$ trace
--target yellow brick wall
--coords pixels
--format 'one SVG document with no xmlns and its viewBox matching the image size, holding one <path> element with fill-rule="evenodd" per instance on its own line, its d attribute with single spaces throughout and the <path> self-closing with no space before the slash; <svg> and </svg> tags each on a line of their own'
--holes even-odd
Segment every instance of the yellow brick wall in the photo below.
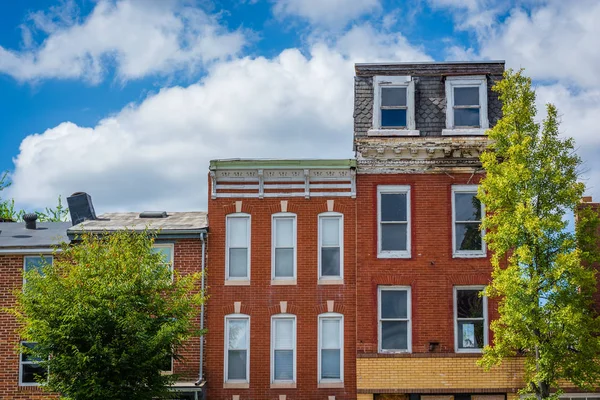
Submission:
<svg viewBox="0 0 600 400">
<path fill-rule="evenodd" d="M 357 400 L 373 400 L 373 394 L 358 394 L 357 396 Z"/>
<path fill-rule="evenodd" d="M 414 358 L 401 358 L 357 358 L 357 389 L 362 390 L 372 390 L 375 394 L 380 389 L 473 389 L 474 393 L 478 389 L 506 389 L 510 391 L 523 387 L 522 360 L 518 359 L 505 360 L 503 364 L 487 372 L 475 364 L 477 357 L 456 357 Z"/>
</svg>

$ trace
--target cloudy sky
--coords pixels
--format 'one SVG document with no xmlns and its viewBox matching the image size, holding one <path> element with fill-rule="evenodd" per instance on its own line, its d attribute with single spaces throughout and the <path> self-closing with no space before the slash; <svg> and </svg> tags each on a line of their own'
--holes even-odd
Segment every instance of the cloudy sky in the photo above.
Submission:
<svg viewBox="0 0 600 400">
<path fill-rule="evenodd" d="M 2 2 L 0 21 L 0 170 L 9 169 L 13 183 L 7 194 L 29 210 L 54 204 L 57 196 L 85 190 L 93 196 L 97 211 L 160 209 L 189 210 L 205 208 L 208 161 L 215 158 L 246 157 L 351 157 L 354 62 L 505 59 L 508 67 L 523 68 L 535 79 L 540 112 L 547 101 L 557 104 L 562 116 L 562 132 L 576 138 L 589 194 L 600 200 L 600 79 L 600 0 L 519 0 L 321 0 L 34 0 Z"/>
</svg>

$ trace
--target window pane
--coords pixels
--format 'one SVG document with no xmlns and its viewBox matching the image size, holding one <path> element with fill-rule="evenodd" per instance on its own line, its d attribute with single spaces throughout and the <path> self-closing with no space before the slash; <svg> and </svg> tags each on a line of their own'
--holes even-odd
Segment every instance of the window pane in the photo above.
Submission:
<svg viewBox="0 0 600 400">
<path fill-rule="evenodd" d="M 456 250 L 482 250 L 482 240 L 481 233 L 479 230 L 479 223 L 457 223 L 455 231 L 456 239 Z"/>
<path fill-rule="evenodd" d="M 37 357 L 23 353 L 21 353 L 21 361 L 27 362 L 28 361 L 40 361 L 41 359 Z M 36 345 L 38 343 L 32 342 L 21 342 L 21 344 L 25 347 L 29 349 L 33 349 Z"/>
<path fill-rule="evenodd" d="M 325 247 L 321 249 L 321 276 L 340 276 L 340 248 L 336 247 Z"/>
<path fill-rule="evenodd" d="M 464 126 L 465 127 L 480 127 L 480 119 L 479 114 L 480 110 L 476 108 L 468 108 L 464 109 L 454 109 L 454 125 L 458 127 Z"/>
<path fill-rule="evenodd" d="M 293 350 L 276 350 L 274 354 L 274 378 L 277 380 L 293 380 Z"/>
<path fill-rule="evenodd" d="M 276 218 L 275 221 L 276 226 L 276 230 L 275 247 L 294 247 L 293 238 L 293 219 L 289 218 Z"/>
<path fill-rule="evenodd" d="M 293 319 L 274 319 L 275 331 L 274 349 L 293 349 L 294 346 L 293 341 Z"/>
<path fill-rule="evenodd" d="M 407 249 L 407 224 L 404 223 L 400 224 L 381 224 L 381 251 L 403 251 Z"/>
<path fill-rule="evenodd" d="M 340 349 L 325 349 L 321 351 L 321 379 L 340 379 Z"/>
<path fill-rule="evenodd" d="M 407 109 L 381 109 L 381 127 L 406 127 L 407 123 L 406 122 L 407 118 L 406 115 Z"/>
<path fill-rule="evenodd" d="M 339 246 L 340 226 L 341 219 L 337 217 L 322 217 L 321 220 L 322 228 L 321 235 L 322 235 L 321 239 L 322 245 L 327 246 Z"/>
<path fill-rule="evenodd" d="M 479 296 L 480 290 L 457 290 L 456 298 L 457 304 L 457 318 L 483 318 L 483 298 Z"/>
<path fill-rule="evenodd" d="M 229 240 L 229 247 L 245 247 L 248 245 L 247 236 L 248 218 L 242 218 L 239 217 L 235 218 L 228 218 L 228 227 L 227 233 Z"/>
<path fill-rule="evenodd" d="M 407 300 L 408 292 L 405 290 L 381 290 L 381 318 L 407 318 Z"/>
<path fill-rule="evenodd" d="M 479 87 L 455 87 L 454 90 L 454 105 L 458 106 L 462 106 L 467 105 L 475 106 L 479 105 Z"/>
<path fill-rule="evenodd" d="M 172 249 L 170 246 L 164 247 L 160 246 L 162 247 L 153 247 L 152 250 L 153 253 L 157 253 L 161 254 L 163 258 L 163 262 L 168 263 L 172 263 L 173 258 Z"/>
<path fill-rule="evenodd" d="M 407 221 L 407 193 L 381 193 L 381 221 L 391 221 L 396 222 L 403 221 Z"/>
<path fill-rule="evenodd" d="M 289 248 L 290 249 L 275 249 L 275 277 L 293 277 L 293 249 Z"/>
<path fill-rule="evenodd" d="M 321 327 L 322 330 L 321 335 L 321 347 L 327 349 L 336 348 L 340 349 L 340 320 L 321 320 Z"/>
<path fill-rule="evenodd" d="M 389 88 L 381 87 L 381 106 L 407 106 L 407 89 L 403 87 L 402 88 L 396 87 L 387 87 Z"/>
<path fill-rule="evenodd" d="M 29 271 L 33 269 L 37 269 L 41 274 L 43 265 L 47 264 L 51 265 L 53 260 L 51 256 L 46 256 L 42 257 L 36 256 L 29 256 L 25 258 L 25 272 Z"/>
<path fill-rule="evenodd" d="M 247 343 L 247 334 L 248 320 L 228 320 L 229 328 L 228 349 L 246 349 Z"/>
<path fill-rule="evenodd" d="M 246 366 L 247 354 L 246 350 L 228 350 L 228 380 L 246 380 Z"/>
<path fill-rule="evenodd" d="M 162 363 L 160 369 L 162 371 L 171 371 L 172 369 L 172 357 L 171 355 L 167 355 L 163 358 Z"/>
<path fill-rule="evenodd" d="M 408 350 L 408 322 L 404 321 L 382 321 L 381 323 L 382 349 L 391 350 Z"/>
<path fill-rule="evenodd" d="M 475 193 L 455 193 L 455 203 L 454 205 L 456 214 L 455 219 L 457 221 L 481 221 L 481 204 Z"/>
<path fill-rule="evenodd" d="M 476 348 L 483 348 L 484 340 L 483 341 L 484 336 L 483 321 L 458 321 L 458 347 L 462 349 Z"/>
<path fill-rule="evenodd" d="M 247 268 L 248 254 L 246 248 L 229 248 L 229 277 L 247 277 Z"/>
<path fill-rule="evenodd" d="M 45 380 L 47 376 L 47 369 L 43 368 L 36 364 L 22 364 L 22 383 L 35 383 L 39 380 Z M 37 381 L 35 378 L 37 375 L 39 378 Z"/>
</svg>

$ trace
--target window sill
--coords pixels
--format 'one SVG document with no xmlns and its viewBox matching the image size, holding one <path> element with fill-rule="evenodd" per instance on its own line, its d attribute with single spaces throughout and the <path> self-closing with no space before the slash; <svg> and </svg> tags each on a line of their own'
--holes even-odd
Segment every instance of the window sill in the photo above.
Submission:
<svg viewBox="0 0 600 400">
<path fill-rule="evenodd" d="M 408 252 L 380 252 L 376 255 L 378 259 L 388 259 L 392 258 L 401 259 L 410 259 L 412 255 Z"/>
<path fill-rule="evenodd" d="M 453 253 L 453 258 L 485 258 L 487 257 L 487 253 Z"/>
<path fill-rule="evenodd" d="M 344 284 L 344 280 L 342 279 L 326 279 L 320 278 L 318 281 L 318 285 L 342 285 Z"/>
<path fill-rule="evenodd" d="M 389 136 L 420 136 L 420 130 L 400 129 L 369 129 L 367 132 L 367 136 L 384 136 L 382 137 Z"/>
<path fill-rule="evenodd" d="M 223 384 L 223 388 L 226 389 L 249 389 L 249 383 L 230 383 L 226 382 Z"/>
<path fill-rule="evenodd" d="M 342 382 L 319 382 L 318 385 L 318 389 L 323 389 L 344 388 L 344 383 Z"/>
<path fill-rule="evenodd" d="M 462 129 L 443 129 L 442 132 L 442 136 L 453 136 L 468 135 L 485 136 L 486 132 L 489 129 L 475 128 L 472 129 L 466 128 Z"/>
<path fill-rule="evenodd" d="M 483 349 L 478 348 L 479 349 L 461 349 L 454 351 L 458 354 L 479 354 L 483 352 Z"/>
<path fill-rule="evenodd" d="M 271 281 L 271 285 L 277 286 L 290 285 L 297 285 L 297 280 L 295 279 L 272 279 Z"/>
<path fill-rule="evenodd" d="M 250 286 L 250 280 L 225 280 L 224 282 L 224 286 Z"/>
<path fill-rule="evenodd" d="M 295 382 L 285 383 L 277 383 L 275 382 L 270 384 L 270 388 L 273 389 L 296 389 L 296 384 Z"/>
<path fill-rule="evenodd" d="M 378 354 L 385 355 L 389 355 L 406 354 L 410 354 L 413 352 L 410 350 L 384 350 L 380 349 L 378 352 Z"/>
</svg>

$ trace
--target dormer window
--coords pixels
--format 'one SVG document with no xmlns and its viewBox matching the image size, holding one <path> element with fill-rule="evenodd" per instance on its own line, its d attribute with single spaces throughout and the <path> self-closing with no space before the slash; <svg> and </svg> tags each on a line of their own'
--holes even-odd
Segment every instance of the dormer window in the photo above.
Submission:
<svg viewBox="0 0 600 400">
<path fill-rule="evenodd" d="M 418 136 L 419 132 L 415 128 L 414 89 L 414 83 L 410 76 L 374 76 L 374 95 L 373 126 L 368 132 L 368 136 Z"/>
<path fill-rule="evenodd" d="M 442 132 L 443 135 L 483 135 L 489 127 L 487 104 L 487 80 L 485 76 L 452 76 L 446 78 L 445 84 L 447 105 L 446 112 L 446 128 Z"/>
</svg>

